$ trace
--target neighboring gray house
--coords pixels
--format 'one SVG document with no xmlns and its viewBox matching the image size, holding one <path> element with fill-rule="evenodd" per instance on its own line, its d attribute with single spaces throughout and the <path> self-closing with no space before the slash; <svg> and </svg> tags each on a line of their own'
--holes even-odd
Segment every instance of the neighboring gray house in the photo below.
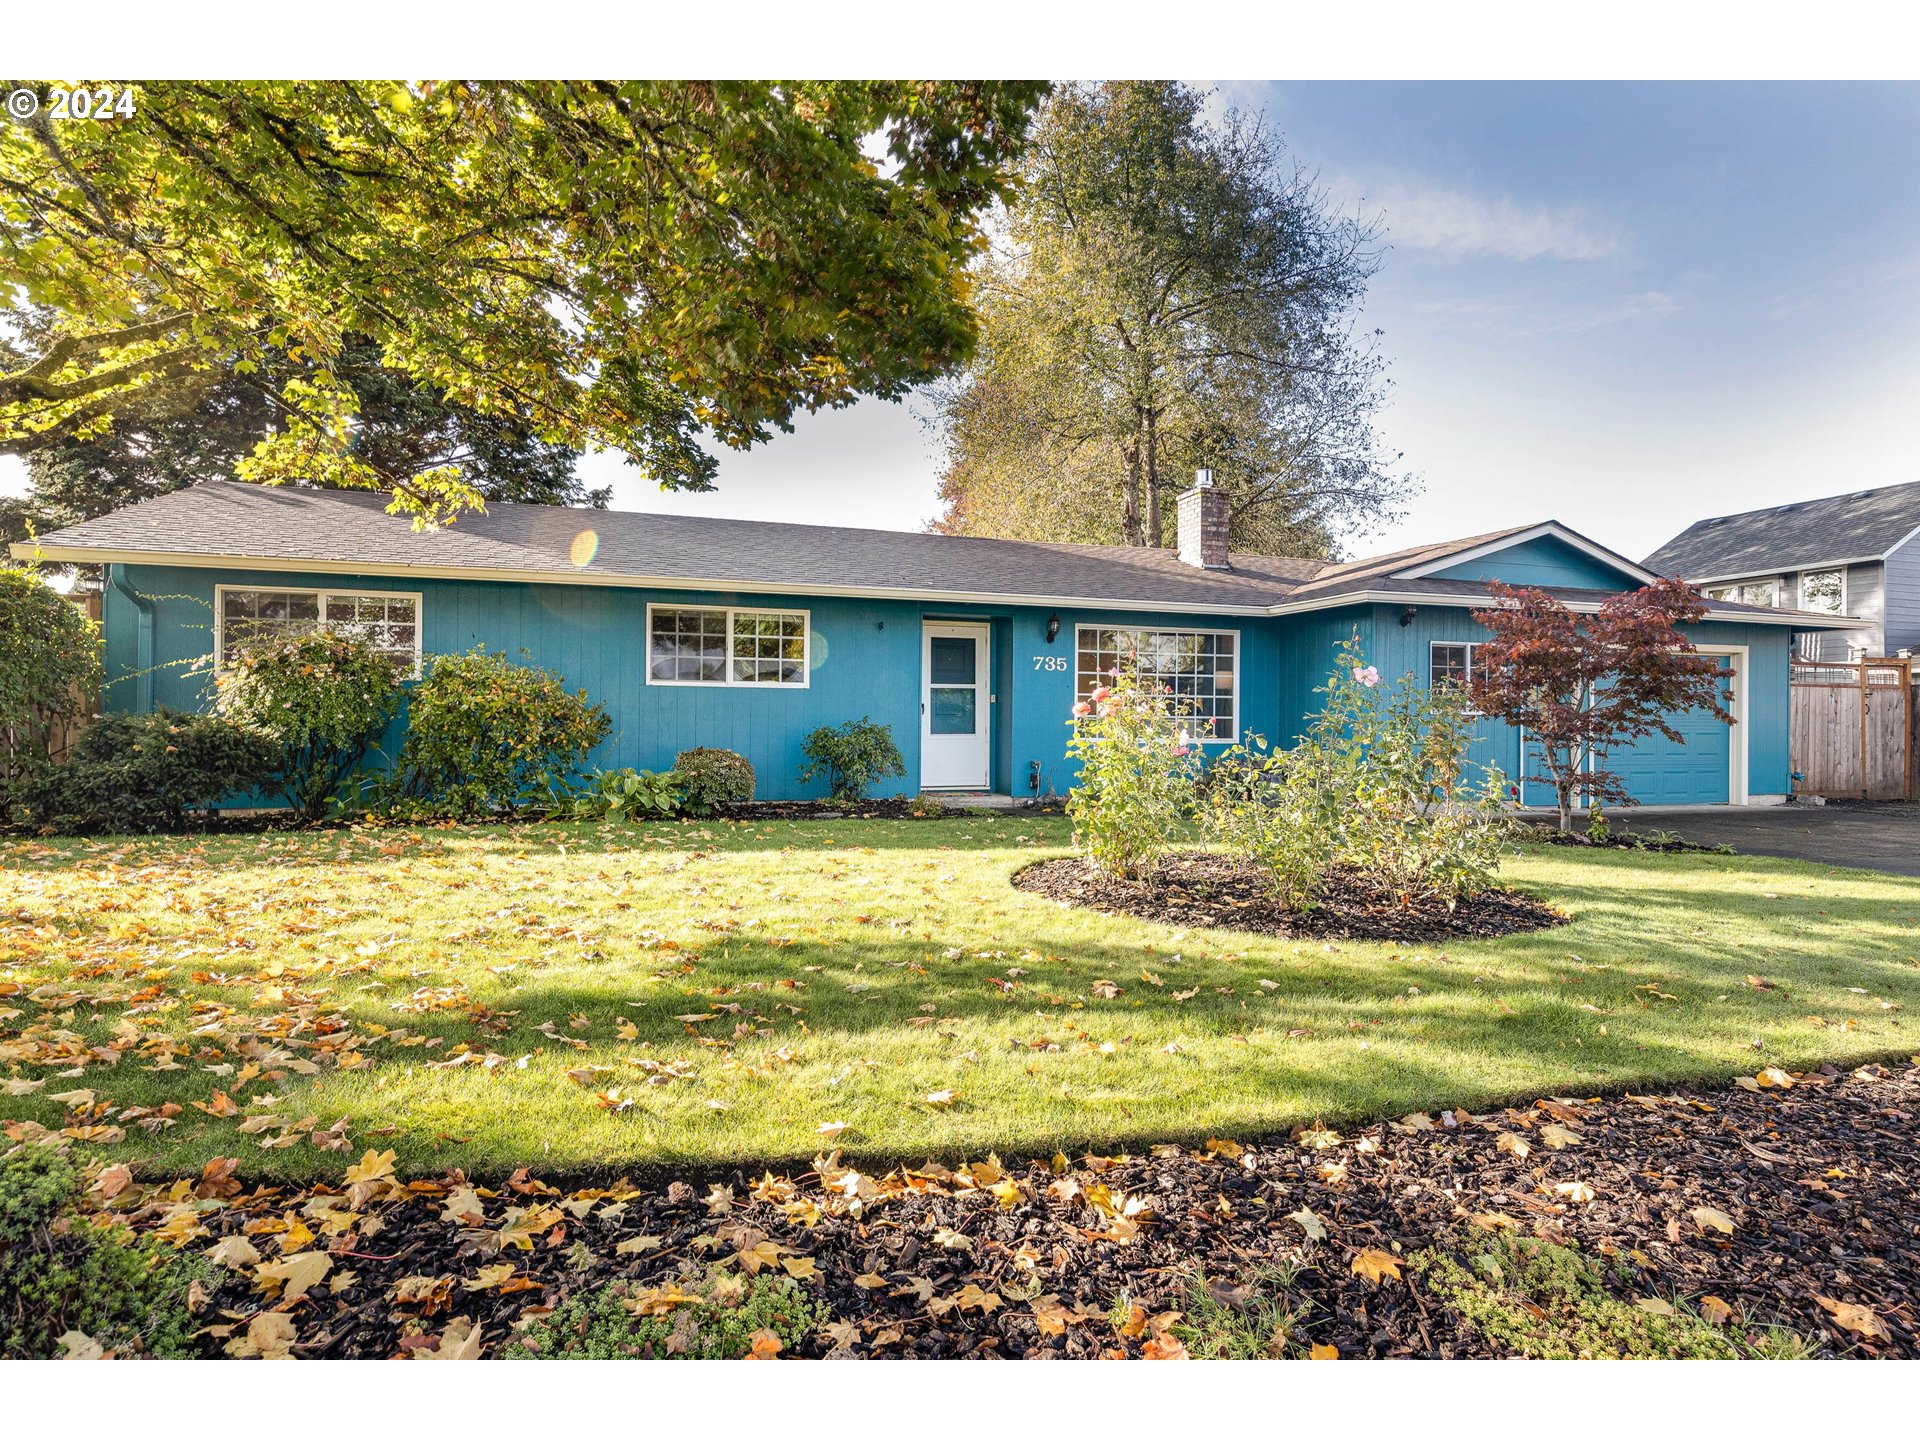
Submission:
<svg viewBox="0 0 1920 1440">
<path fill-rule="evenodd" d="M 1860 628 L 1800 635 L 1797 643 L 1804 658 L 1833 661 L 1920 653 L 1920 481 L 1702 520 L 1669 541 L 1642 562 L 1645 569 L 1681 577 L 1701 587 L 1710 598 L 1856 617 Z"/>
</svg>

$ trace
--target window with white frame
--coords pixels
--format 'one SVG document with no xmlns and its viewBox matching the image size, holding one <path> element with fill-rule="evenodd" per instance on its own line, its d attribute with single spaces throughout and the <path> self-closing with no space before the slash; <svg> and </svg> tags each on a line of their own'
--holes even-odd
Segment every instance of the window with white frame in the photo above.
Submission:
<svg viewBox="0 0 1920 1440">
<path fill-rule="evenodd" d="M 226 668 L 247 648 L 264 640 L 323 629 L 362 638 L 378 653 L 390 659 L 404 678 L 418 678 L 421 667 L 421 598 L 418 594 L 265 587 L 219 587 L 216 591 L 216 651 L 219 667 Z"/>
<path fill-rule="evenodd" d="M 1803 610 L 1840 615 L 1845 613 L 1845 573 L 1843 569 L 1834 568 L 1825 570 L 1803 572 L 1799 578 L 1799 608 Z"/>
<path fill-rule="evenodd" d="M 1474 661 L 1477 644 L 1470 642 L 1436 642 L 1430 645 L 1430 689 L 1451 685 L 1463 689 L 1471 689 L 1474 673 Z"/>
<path fill-rule="evenodd" d="M 808 686 L 808 613 L 740 608 L 650 606 L 648 612 L 649 684 Z"/>
<path fill-rule="evenodd" d="M 1777 608 L 1780 603 L 1780 583 L 1776 578 L 1708 587 L 1705 592 L 1709 599 L 1762 607 Z"/>
<path fill-rule="evenodd" d="M 1237 739 L 1238 637 L 1234 631 L 1157 630 L 1082 626 L 1077 627 L 1077 696 L 1083 700 L 1118 669 L 1129 669 L 1144 687 L 1165 691 L 1183 721 L 1189 722 L 1197 739 L 1232 743 Z"/>
</svg>

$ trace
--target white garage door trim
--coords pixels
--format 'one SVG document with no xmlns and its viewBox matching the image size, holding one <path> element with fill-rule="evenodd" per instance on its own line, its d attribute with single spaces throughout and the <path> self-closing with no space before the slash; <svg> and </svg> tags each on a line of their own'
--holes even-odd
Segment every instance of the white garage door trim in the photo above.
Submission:
<svg viewBox="0 0 1920 1440">
<path fill-rule="evenodd" d="M 1731 657 L 1733 686 L 1728 708 L 1735 723 L 1730 726 L 1728 804 L 1743 805 L 1748 803 L 1749 655 L 1749 647 L 1742 645 L 1697 645 L 1696 652 L 1705 655 Z"/>
</svg>

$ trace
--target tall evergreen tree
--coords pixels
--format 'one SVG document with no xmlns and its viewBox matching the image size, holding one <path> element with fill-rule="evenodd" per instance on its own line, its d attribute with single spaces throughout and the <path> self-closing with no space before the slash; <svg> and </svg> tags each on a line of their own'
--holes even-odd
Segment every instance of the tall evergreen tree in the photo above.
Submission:
<svg viewBox="0 0 1920 1440">
<path fill-rule="evenodd" d="M 1293 166 L 1261 120 L 1233 113 L 1209 122 L 1202 93 L 1172 82 L 1117 82 L 1057 90 L 1042 108 L 1000 241 L 980 271 L 981 344 L 969 369 L 939 393 L 939 416 L 949 448 L 941 489 L 946 509 L 936 528 L 955 533 L 1148 545 L 1172 543 L 1172 497 L 1205 465 L 1230 497 L 1234 546 L 1268 553 L 1329 554 L 1341 535 L 1387 519 L 1412 485 L 1380 447 L 1372 425 L 1387 385 L 1374 337 L 1357 330 L 1356 313 L 1378 261 L 1372 228 L 1329 212 L 1314 182 Z"/>
</svg>

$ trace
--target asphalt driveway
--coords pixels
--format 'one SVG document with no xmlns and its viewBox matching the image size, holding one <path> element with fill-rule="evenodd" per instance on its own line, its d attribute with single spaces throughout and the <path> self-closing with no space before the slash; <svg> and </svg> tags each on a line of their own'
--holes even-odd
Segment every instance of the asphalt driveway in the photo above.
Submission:
<svg viewBox="0 0 1920 1440">
<path fill-rule="evenodd" d="M 1700 844 L 1726 844 L 1741 852 L 1798 859 L 1920 877 L 1920 805 L 1896 803 L 1786 806 L 1640 812 L 1609 810 L 1609 818 L 1616 826 L 1645 833 L 1663 829 Z"/>
</svg>

